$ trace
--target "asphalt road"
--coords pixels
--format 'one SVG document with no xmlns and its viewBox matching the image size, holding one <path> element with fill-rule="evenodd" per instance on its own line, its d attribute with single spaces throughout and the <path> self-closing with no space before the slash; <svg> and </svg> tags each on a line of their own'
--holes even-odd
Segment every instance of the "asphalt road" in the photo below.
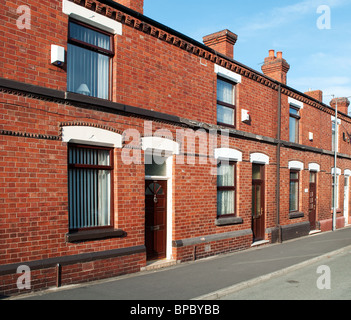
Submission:
<svg viewBox="0 0 351 320">
<path fill-rule="evenodd" d="M 351 250 L 351 228 L 344 228 L 333 232 L 326 232 L 289 241 L 279 244 L 268 245 L 263 247 L 254 248 L 234 253 L 182 264 L 155 271 L 150 271 L 89 283 L 52 289 L 20 297 L 16 299 L 35 300 L 128 300 L 138 301 L 145 300 L 215 300 L 233 293 L 239 292 L 231 289 L 244 285 L 246 287 L 263 283 L 262 279 L 272 279 L 281 274 L 289 275 L 301 268 L 314 263 L 324 265 L 324 257 L 339 251 Z M 297 286 L 301 288 L 305 282 L 311 287 L 316 287 L 317 276 L 316 271 L 317 266 L 313 266 L 310 270 L 309 276 L 303 280 L 290 276 L 284 283 L 288 288 L 293 289 Z M 332 289 L 342 280 L 338 278 L 344 272 L 346 278 L 350 259 L 343 264 L 332 266 Z M 249 299 L 256 299 L 252 292 Z M 344 271 L 339 271 L 343 265 L 345 267 Z M 305 296 L 311 297 L 312 293 Z M 262 297 L 267 298 L 268 294 Z M 301 295 L 298 299 L 303 299 Z"/>
<path fill-rule="evenodd" d="M 220 298 L 219 300 L 351 300 L 351 248 L 342 253 L 331 257 L 326 257 L 315 263 L 301 268 L 281 276 L 276 277 Z"/>
</svg>

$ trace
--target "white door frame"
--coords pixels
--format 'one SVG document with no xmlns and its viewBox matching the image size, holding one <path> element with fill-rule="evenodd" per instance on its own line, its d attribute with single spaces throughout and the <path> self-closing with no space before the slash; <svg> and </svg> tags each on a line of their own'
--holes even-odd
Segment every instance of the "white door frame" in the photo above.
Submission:
<svg viewBox="0 0 351 320">
<path fill-rule="evenodd" d="M 344 211 L 345 225 L 348 225 L 349 223 L 349 190 L 349 186 L 350 180 L 349 182 L 350 176 L 345 174 L 344 186 Z M 345 184 L 346 180 L 347 182 L 347 184 Z"/>
</svg>

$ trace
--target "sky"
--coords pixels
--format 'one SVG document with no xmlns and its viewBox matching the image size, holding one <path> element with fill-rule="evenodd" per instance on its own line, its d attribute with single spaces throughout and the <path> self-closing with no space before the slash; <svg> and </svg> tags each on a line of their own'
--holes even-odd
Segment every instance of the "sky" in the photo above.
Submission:
<svg viewBox="0 0 351 320">
<path fill-rule="evenodd" d="M 287 77 L 287 85 L 302 92 L 310 90 L 323 90 L 323 103 L 329 104 L 332 97 L 351 97 L 351 5 L 351 0 L 260 0 L 210 0 L 144 0 L 144 15 L 202 43 L 203 36 L 226 29 L 228 29 L 239 36 L 234 48 L 234 59 L 239 62 L 262 73 L 261 67 L 270 49 L 283 52 L 283 58 L 291 65 Z"/>
</svg>

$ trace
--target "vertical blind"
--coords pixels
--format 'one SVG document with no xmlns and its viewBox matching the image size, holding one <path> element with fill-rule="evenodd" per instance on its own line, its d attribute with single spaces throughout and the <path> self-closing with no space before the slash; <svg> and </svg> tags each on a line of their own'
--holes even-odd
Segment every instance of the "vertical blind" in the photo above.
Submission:
<svg viewBox="0 0 351 320">
<path fill-rule="evenodd" d="M 67 72 L 67 90 L 69 91 L 105 99 L 109 99 L 109 78 L 110 56 L 75 44 L 68 43 L 67 60 L 68 67 Z M 111 50 L 111 41 L 110 36 L 71 22 L 70 25 L 70 39 L 79 41 L 85 44 L 90 45 L 96 49 L 100 48 L 107 50 Z"/>
<path fill-rule="evenodd" d="M 69 149 L 69 201 L 70 223 L 70 229 L 77 229 L 108 226 L 110 225 L 111 205 L 111 170 L 103 170 L 104 166 L 110 166 L 110 150 L 91 149 L 87 148 L 71 147 Z"/>
<path fill-rule="evenodd" d="M 217 183 L 217 215 L 220 216 L 228 214 L 235 214 L 235 190 L 221 190 L 221 187 L 230 187 L 235 188 L 235 167 L 232 165 L 226 165 L 222 164 L 218 166 Z"/>
</svg>

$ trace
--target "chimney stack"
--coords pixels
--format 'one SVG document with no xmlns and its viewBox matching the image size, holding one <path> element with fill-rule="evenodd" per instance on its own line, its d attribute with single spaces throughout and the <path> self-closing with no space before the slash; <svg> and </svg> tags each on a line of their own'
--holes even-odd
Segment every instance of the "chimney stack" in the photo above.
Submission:
<svg viewBox="0 0 351 320">
<path fill-rule="evenodd" d="M 349 102 L 348 98 L 340 97 L 342 98 L 335 98 L 330 101 L 330 106 L 335 109 L 336 105 L 336 101 L 338 104 L 338 112 L 341 112 L 347 115 L 348 115 L 348 108 L 350 104 L 350 100 Z"/>
<path fill-rule="evenodd" d="M 275 51 L 273 50 L 269 50 L 269 56 L 265 58 L 264 65 L 263 63 L 262 69 L 263 73 L 268 76 L 284 84 L 288 83 L 287 82 L 287 72 L 289 71 L 290 67 L 290 66 L 282 56 L 282 52 L 277 52 L 277 56 L 275 58 Z"/>
<path fill-rule="evenodd" d="M 234 46 L 237 40 L 238 36 L 232 32 L 226 29 L 225 30 L 208 35 L 203 37 L 203 43 L 207 46 L 232 59 L 234 58 Z"/>
<path fill-rule="evenodd" d="M 320 90 L 310 90 L 307 92 L 305 92 L 305 94 L 321 102 L 323 102 L 323 92 Z"/>
<path fill-rule="evenodd" d="M 114 2 L 119 2 L 120 4 L 140 13 L 143 14 L 144 0 L 119 0 Z"/>
</svg>

